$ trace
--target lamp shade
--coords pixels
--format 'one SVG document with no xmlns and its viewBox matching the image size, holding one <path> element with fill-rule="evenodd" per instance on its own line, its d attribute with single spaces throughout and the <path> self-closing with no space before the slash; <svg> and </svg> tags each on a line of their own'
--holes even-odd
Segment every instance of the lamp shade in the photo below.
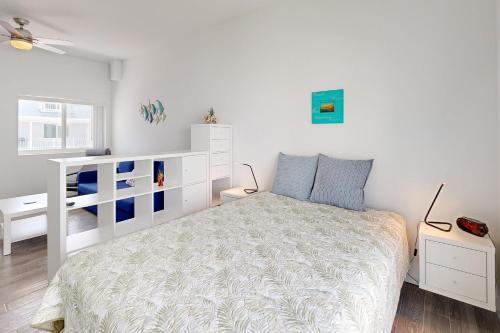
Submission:
<svg viewBox="0 0 500 333">
<path fill-rule="evenodd" d="M 10 45 L 15 48 L 17 49 L 24 50 L 31 50 L 33 46 L 31 42 L 23 39 L 15 38 L 11 38 Z"/>
</svg>

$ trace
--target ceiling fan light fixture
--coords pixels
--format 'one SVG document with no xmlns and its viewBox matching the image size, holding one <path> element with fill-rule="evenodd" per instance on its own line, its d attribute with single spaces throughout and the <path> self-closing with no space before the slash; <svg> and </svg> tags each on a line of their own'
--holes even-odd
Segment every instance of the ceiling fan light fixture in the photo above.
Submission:
<svg viewBox="0 0 500 333">
<path fill-rule="evenodd" d="M 32 42 L 19 38 L 11 38 L 10 45 L 15 48 L 21 50 L 30 50 L 34 47 L 33 46 Z"/>
<path fill-rule="evenodd" d="M 8 22 L 0 19 L 0 35 L 10 37 L 10 46 L 16 49 L 28 51 L 33 49 L 34 47 L 57 54 L 64 54 L 67 52 L 65 51 L 50 45 L 54 45 L 73 46 L 71 42 L 62 40 L 47 38 L 34 38 L 31 32 L 24 28 L 30 22 L 24 18 L 14 17 L 13 20 L 19 27 L 15 28 Z M 4 29 L 8 34 L 7 36 L 3 31 Z"/>
</svg>

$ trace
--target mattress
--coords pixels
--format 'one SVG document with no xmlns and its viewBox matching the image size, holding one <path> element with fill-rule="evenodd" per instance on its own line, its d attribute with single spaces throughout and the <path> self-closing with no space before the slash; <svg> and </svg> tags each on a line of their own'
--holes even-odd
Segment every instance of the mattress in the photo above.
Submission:
<svg viewBox="0 0 500 333">
<path fill-rule="evenodd" d="M 262 193 L 182 218 L 84 250 L 66 260 L 50 283 L 41 306 L 33 321 L 33 327 L 54 331 L 79 332 L 295 332 L 390 332 L 397 307 L 401 287 L 408 268 L 408 247 L 404 219 L 395 213 L 373 210 L 358 212 L 293 199 L 268 193 Z"/>
</svg>

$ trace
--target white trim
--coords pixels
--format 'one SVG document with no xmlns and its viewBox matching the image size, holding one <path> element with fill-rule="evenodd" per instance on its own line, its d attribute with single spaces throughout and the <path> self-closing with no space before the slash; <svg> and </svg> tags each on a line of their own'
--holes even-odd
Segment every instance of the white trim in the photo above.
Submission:
<svg viewBox="0 0 500 333">
<path fill-rule="evenodd" d="M 88 149 L 93 149 L 90 147 L 86 148 L 64 149 L 41 150 L 32 150 L 18 151 L 18 156 L 27 156 L 46 155 L 54 155 L 69 154 L 84 153 Z"/>
<path fill-rule="evenodd" d="M 18 99 L 24 99 L 34 101 L 46 102 L 67 103 L 71 104 L 90 105 L 95 105 L 95 103 L 80 100 L 61 98 L 57 97 L 53 97 L 25 95 L 20 95 L 19 94 Z"/>
<path fill-rule="evenodd" d="M 92 131 L 91 136 L 92 134 L 92 140 L 94 148 L 101 149 L 105 149 L 107 144 L 106 139 L 107 135 L 106 110 L 104 106 L 98 105 L 92 105 Z"/>
<path fill-rule="evenodd" d="M 66 149 L 67 145 L 67 124 L 67 104 L 65 103 L 61 103 L 61 145 L 62 149 Z"/>
</svg>

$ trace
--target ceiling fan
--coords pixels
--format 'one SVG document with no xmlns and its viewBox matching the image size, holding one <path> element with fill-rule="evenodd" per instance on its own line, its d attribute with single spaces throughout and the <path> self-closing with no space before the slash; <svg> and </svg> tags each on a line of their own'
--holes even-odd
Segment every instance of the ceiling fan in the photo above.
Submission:
<svg viewBox="0 0 500 333">
<path fill-rule="evenodd" d="M 18 17 L 14 17 L 13 19 L 19 26 L 19 28 L 15 28 L 10 24 L 6 21 L 0 20 L 0 25 L 9 33 L 8 35 L 0 33 L 0 35 L 10 38 L 10 45 L 16 49 L 25 50 L 31 50 L 33 46 L 41 49 L 59 54 L 65 54 L 65 51 L 54 47 L 49 45 L 73 46 L 72 42 L 62 40 L 46 38 L 33 37 L 30 31 L 24 28 L 24 26 L 28 25 L 29 21 L 26 19 Z"/>
</svg>

